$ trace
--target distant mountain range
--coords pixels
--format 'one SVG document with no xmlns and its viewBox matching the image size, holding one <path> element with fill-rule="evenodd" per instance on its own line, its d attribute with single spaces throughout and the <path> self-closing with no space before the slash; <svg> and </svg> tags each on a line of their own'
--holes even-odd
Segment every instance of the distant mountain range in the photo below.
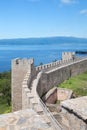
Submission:
<svg viewBox="0 0 87 130">
<path fill-rule="evenodd" d="M 10 44 L 8 45 L 12 44 L 10 45 L 15 44 L 22 44 L 20 45 L 24 44 L 22 45 L 27 44 L 51 44 L 66 43 L 87 43 L 87 38 L 83 38 L 69 37 L 47 37 L 45 38 L 25 38 L 11 39 L 6 39 L 0 40 L 0 45 L 3 44 Z"/>
</svg>

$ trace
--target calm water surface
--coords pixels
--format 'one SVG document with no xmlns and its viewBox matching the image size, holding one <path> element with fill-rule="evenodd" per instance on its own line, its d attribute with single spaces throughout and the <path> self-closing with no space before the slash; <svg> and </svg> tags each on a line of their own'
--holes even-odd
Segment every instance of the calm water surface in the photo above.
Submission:
<svg viewBox="0 0 87 130">
<path fill-rule="evenodd" d="M 61 44 L 57 43 L 59 44 L 52 43 L 54 44 L 40 45 L 31 45 L 27 44 L 26 46 L 26 44 L 22 45 L 24 44 L 20 45 L 22 44 L 18 45 L 20 44 L 16 45 L 10 44 L 11 45 L 7 44 L 0 44 L 0 72 L 7 71 L 11 69 L 11 60 L 18 57 L 23 58 L 32 58 L 33 56 L 35 63 L 35 65 L 39 65 L 41 63 L 48 63 L 54 61 L 56 58 L 56 60 L 61 59 L 61 53 L 64 51 L 69 51 L 82 50 L 87 49 L 87 45 L 85 42 L 84 44 L 80 43 L 76 44 L 77 43 L 65 43 Z"/>
</svg>

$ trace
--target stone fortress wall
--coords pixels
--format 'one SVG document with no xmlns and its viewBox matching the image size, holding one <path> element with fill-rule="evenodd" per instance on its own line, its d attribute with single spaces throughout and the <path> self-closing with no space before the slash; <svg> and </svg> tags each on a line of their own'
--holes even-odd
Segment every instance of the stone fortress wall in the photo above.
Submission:
<svg viewBox="0 0 87 130">
<path fill-rule="evenodd" d="M 22 83 L 26 74 L 28 73 L 26 72 L 30 73 L 28 83 L 29 89 L 31 86 L 32 81 L 37 74 L 41 71 L 44 71 L 42 80 L 44 83 L 45 84 L 41 83 L 41 84 L 46 86 L 47 84 L 47 82 L 50 83 L 47 80 L 46 79 L 46 78 L 48 74 L 45 73 L 46 70 L 46 72 L 50 70 L 50 71 L 54 69 L 54 68 L 58 68 L 62 66 L 63 65 L 65 65 L 73 62 L 72 58 L 70 58 L 70 54 L 72 53 L 68 52 L 66 54 L 66 58 L 65 55 L 64 54 L 64 58 L 63 57 L 63 54 L 62 57 L 63 59 L 64 59 L 65 58 L 67 60 L 60 60 L 58 61 L 46 64 L 40 66 L 34 67 L 34 60 L 32 59 L 23 59 L 17 58 L 12 61 L 12 105 L 13 111 L 22 109 Z M 54 87 L 52 86 L 56 84 L 52 82 L 51 86 L 50 86 L 50 84 L 49 85 L 50 87 L 52 87 Z M 47 88 L 51 89 L 48 87 L 43 87 L 43 89 Z M 42 90 L 39 92 L 42 93 L 43 93 Z M 59 77 L 60 77 L 59 75 L 58 80 L 60 80 Z M 68 53 L 69 55 L 69 60 L 68 57 Z M 42 89 L 42 85 L 41 87 L 40 89 Z M 52 73 L 51 71 L 50 73 Z M 43 94 L 39 94 L 41 95 Z M 47 92 L 47 89 L 46 90 Z"/>
<path fill-rule="evenodd" d="M 54 86 L 59 84 L 70 77 L 78 74 L 83 72 L 87 70 L 87 58 L 75 58 L 75 56 L 73 60 L 74 53 L 73 53 L 67 52 L 69 53 L 64 53 L 64 55 L 62 55 L 62 60 L 51 63 L 45 65 L 37 66 L 39 67 L 34 67 L 34 64 L 33 59 L 27 60 L 29 59 L 16 59 L 12 61 L 12 101 L 13 111 L 16 111 L 21 109 L 32 108 L 36 110 L 36 109 L 40 110 L 39 109 L 38 103 L 40 102 L 44 112 L 44 105 L 41 99 L 39 98 L 41 97 Z M 58 124 L 52 115 L 51 113 L 50 115 L 50 119 L 54 125 L 55 127 L 55 129 L 62 130 L 63 130 L 62 126 L 59 125 L 61 124 Z M 86 130 L 84 126 L 84 129 L 82 129 L 81 130 Z M 68 127 L 70 127 L 69 124 L 68 122 Z M 68 56 L 69 54 L 69 58 L 68 60 Z M 76 130 L 80 130 L 80 129 L 78 129 Z M 70 130 L 72 130 L 71 128 Z M 64 109 L 64 106 L 63 107 Z"/>
</svg>

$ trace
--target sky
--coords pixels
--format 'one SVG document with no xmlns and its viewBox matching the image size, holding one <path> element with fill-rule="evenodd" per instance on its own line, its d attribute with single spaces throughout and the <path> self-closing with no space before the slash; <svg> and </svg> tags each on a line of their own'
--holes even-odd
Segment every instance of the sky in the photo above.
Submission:
<svg viewBox="0 0 87 130">
<path fill-rule="evenodd" d="M 4 39 L 21 38 L 41 37 L 62 36 L 66 36 L 79 37 L 87 38 L 87 0 L 0 0 L 0 39 Z"/>
</svg>

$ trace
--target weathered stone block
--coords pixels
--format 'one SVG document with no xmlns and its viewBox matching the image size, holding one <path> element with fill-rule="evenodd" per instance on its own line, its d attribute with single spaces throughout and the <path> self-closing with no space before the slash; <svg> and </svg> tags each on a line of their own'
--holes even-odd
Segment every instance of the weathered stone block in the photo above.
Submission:
<svg viewBox="0 0 87 130">
<path fill-rule="evenodd" d="M 51 89 L 46 93 L 45 97 L 44 95 L 43 98 L 42 98 L 45 103 L 47 103 L 54 104 L 57 100 L 57 88 L 55 87 Z"/>
</svg>

